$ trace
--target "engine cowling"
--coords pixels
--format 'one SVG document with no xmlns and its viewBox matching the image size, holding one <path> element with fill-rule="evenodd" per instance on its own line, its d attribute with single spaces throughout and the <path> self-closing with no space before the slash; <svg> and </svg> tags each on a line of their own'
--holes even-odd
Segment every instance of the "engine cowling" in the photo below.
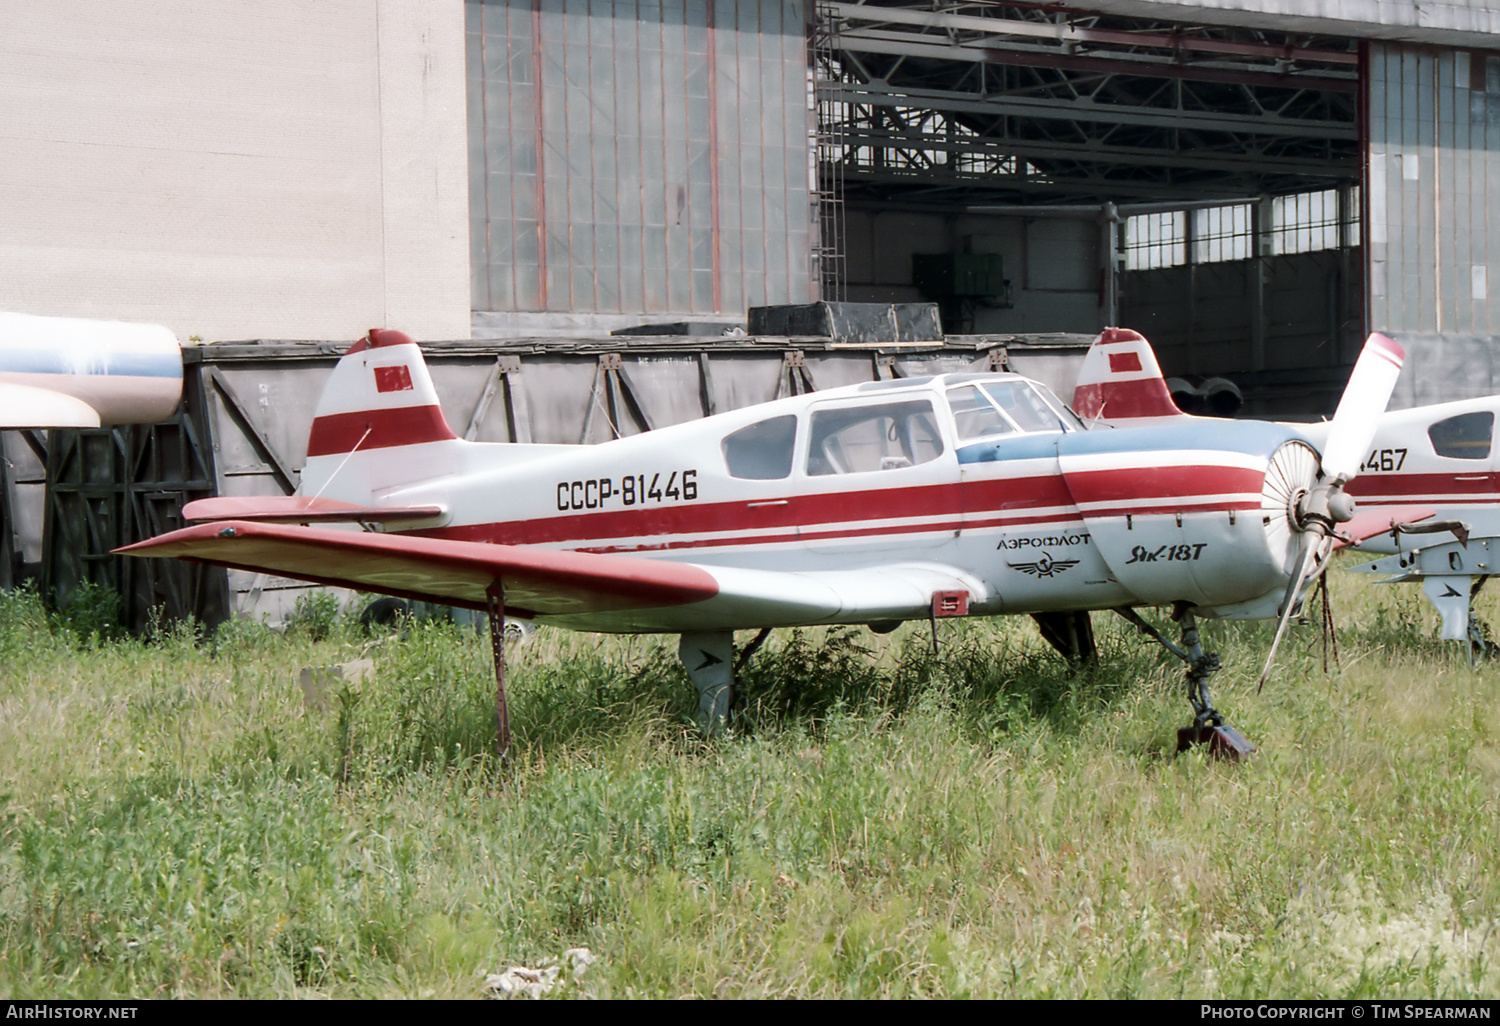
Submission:
<svg viewBox="0 0 1500 1026">
<path fill-rule="evenodd" d="M 1297 498 L 1318 482 L 1319 455 L 1290 429 L 1270 423 L 1194 420 L 1186 432 L 1182 424 L 1065 434 L 1058 446 L 1061 473 L 1099 551 L 1117 581 L 1134 596 L 1133 604 L 1162 605 L 1185 601 L 1200 615 L 1236 618 L 1275 617 L 1289 574 L 1293 572 L 1305 538 L 1293 514 Z"/>
</svg>

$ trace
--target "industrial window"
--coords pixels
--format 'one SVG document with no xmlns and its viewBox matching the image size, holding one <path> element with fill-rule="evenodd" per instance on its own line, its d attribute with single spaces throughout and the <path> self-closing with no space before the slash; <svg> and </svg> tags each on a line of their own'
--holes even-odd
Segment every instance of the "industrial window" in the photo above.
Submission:
<svg viewBox="0 0 1500 1026">
<path fill-rule="evenodd" d="M 1490 412 L 1475 412 L 1451 417 L 1433 424 L 1429 429 L 1428 434 L 1437 455 L 1451 458 L 1475 460 L 1487 459 L 1490 453 L 1495 416 Z"/>
<path fill-rule="evenodd" d="M 1127 218 L 1125 226 L 1125 270 L 1147 270 L 1176 266 L 1186 263 L 1186 212 L 1179 210 L 1136 215 Z"/>
<path fill-rule="evenodd" d="M 1192 228 L 1193 262 L 1197 264 L 1247 259 L 1252 253 L 1253 224 L 1252 209 L 1248 203 L 1192 210 Z"/>
<path fill-rule="evenodd" d="M 1349 230 L 1352 226 L 1352 218 L 1347 222 L 1341 214 L 1338 190 L 1331 189 L 1318 192 L 1300 193 L 1274 197 L 1272 201 L 1272 252 L 1278 255 L 1330 249 L 1352 244 Z M 1353 195 L 1348 210 L 1357 209 L 1357 195 Z"/>
<path fill-rule="evenodd" d="M 722 448 L 729 474 L 733 478 L 756 480 L 772 480 L 786 478 L 791 472 L 796 421 L 794 414 L 767 419 L 735 431 L 723 439 Z"/>
<path fill-rule="evenodd" d="M 1183 211 L 1170 211 L 1131 215 L 1124 222 L 1125 270 L 1145 270 L 1177 266 L 1190 262 L 1196 264 L 1248 259 L 1256 254 L 1256 230 L 1265 232 L 1272 255 L 1295 254 L 1357 245 L 1359 196 L 1357 189 L 1350 188 L 1343 203 L 1338 189 L 1282 195 L 1270 199 L 1269 224 L 1258 229 L 1254 204 L 1247 202 Z"/>
<path fill-rule="evenodd" d="M 827 409 L 814 412 L 811 421 L 807 473 L 812 476 L 891 470 L 922 464 L 937 459 L 944 451 L 931 402 L 908 400 L 849 408 Z"/>
</svg>

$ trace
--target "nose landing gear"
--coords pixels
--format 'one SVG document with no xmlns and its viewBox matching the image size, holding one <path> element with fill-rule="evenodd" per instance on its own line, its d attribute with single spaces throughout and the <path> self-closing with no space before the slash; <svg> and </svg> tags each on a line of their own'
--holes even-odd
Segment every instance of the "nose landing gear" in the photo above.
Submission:
<svg viewBox="0 0 1500 1026">
<path fill-rule="evenodd" d="M 1131 608 L 1121 607 L 1115 611 L 1186 664 L 1187 697 L 1194 711 L 1194 719 L 1191 724 L 1178 730 L 1176 752 L 1180 753 L 1196 745 L 1206 745 L 1210 757 L 1232 762 L 1243 762 L 1256 752 L 1256 748 L 1234 727 L 1225 722 L 1222 714 L 1214 707 L 1207 684 L 1208 676 L 1222 668 L 1218 653 L 1205 653 L 1200 645 L 1196 621 L 1189 605 L 1180 602 L 1173 610 L 1172 616 L 1181 626 L 1181 647 L 1172 643 Z"/>
</svg>

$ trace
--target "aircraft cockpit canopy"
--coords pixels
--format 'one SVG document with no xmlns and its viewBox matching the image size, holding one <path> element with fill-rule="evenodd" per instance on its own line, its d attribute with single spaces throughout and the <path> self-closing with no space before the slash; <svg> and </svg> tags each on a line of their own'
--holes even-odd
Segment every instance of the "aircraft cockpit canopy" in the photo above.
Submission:
<svg viewBox="0 0 1500 1026">
<path fill-rule="evenodd" d="M 930 393 L 899 397 L 878 395 L 861 402 L 836 401 L 832 406 L 814 409 L 809 417 L 805 473 L 813 477 L 914 467 L 935 460 L 946 451 Z M 1080 420 L 1042 384 L 1014 376 L 956 375 L 941 380 L 958 444 L 1017 435 L 1086 430 Z M 729 476 L 746 480 L 777 480 L 789 478 L 793 467 L 798 417 L 788 413 L 740 428 L 723 437 L 721 448 Z M 929 380 L 874 383 L 885 386 L 922 384 Z"/>
</svg>

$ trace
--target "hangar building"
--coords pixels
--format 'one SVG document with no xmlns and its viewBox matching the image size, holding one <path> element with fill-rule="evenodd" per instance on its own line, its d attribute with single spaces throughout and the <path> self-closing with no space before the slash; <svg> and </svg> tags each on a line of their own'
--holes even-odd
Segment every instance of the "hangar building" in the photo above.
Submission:
<svg viewBox="0 0 1500 1026">
<path fill-rule="evenodd" d="M 237 0 L 186 6 L 161 0 L 70 0 L 41 6 L 0 3 L 0 135 L 12 157 L 0 165 L 0 309 L 164 321 L 185 338 L 350 338 L 372 323 L 401 327 L 424 339 L 593 333 L 643 321 L 738 322 L 748 306 L 836 300 L 940 302 L 950 331 L 1092 331 L 1116 321 L 1147 332 L 1170 374 L 1229 374 L 1276 388 L 1281 406 L 1326 404 L 1366 331 L 1389 331 L 1414 350 L 1398 404 L 1496 390 L 1490 284 L 1500 267 L 1500 224 L 1488 206 L 1500 187 L 1500 0 L 1098 0 L 1082 5 L 933 0 L 443 0 Z"/>
<path fill-rule="evenodd" d="M 423 340 L 593 336 L 645 322 L 685 323 L 702 332 L 745 321 L 747 307 L 832 301 L 938 303 L 949 334 L 1093 333 L 1109 323 L 1136 327 L 1152 339 L 1169 376 L 1230 376 L 1263 414 L 1328 412 L 1366 333 L 1384 330 L 1408 346 L 1396 407 L 1500 391 L 1493 339 L 1500 327 L 1500 0 L 1089 0 L 1085 4 L 947 0 L 230 0 L 195 5 L 159 0 L 0 1 L 0 310 L 164 322 L 184 340 L 351 340 L 372 326 L 398 327 Z M 297 461 L 262 460 L 289 481 Z"/>
</svg>

